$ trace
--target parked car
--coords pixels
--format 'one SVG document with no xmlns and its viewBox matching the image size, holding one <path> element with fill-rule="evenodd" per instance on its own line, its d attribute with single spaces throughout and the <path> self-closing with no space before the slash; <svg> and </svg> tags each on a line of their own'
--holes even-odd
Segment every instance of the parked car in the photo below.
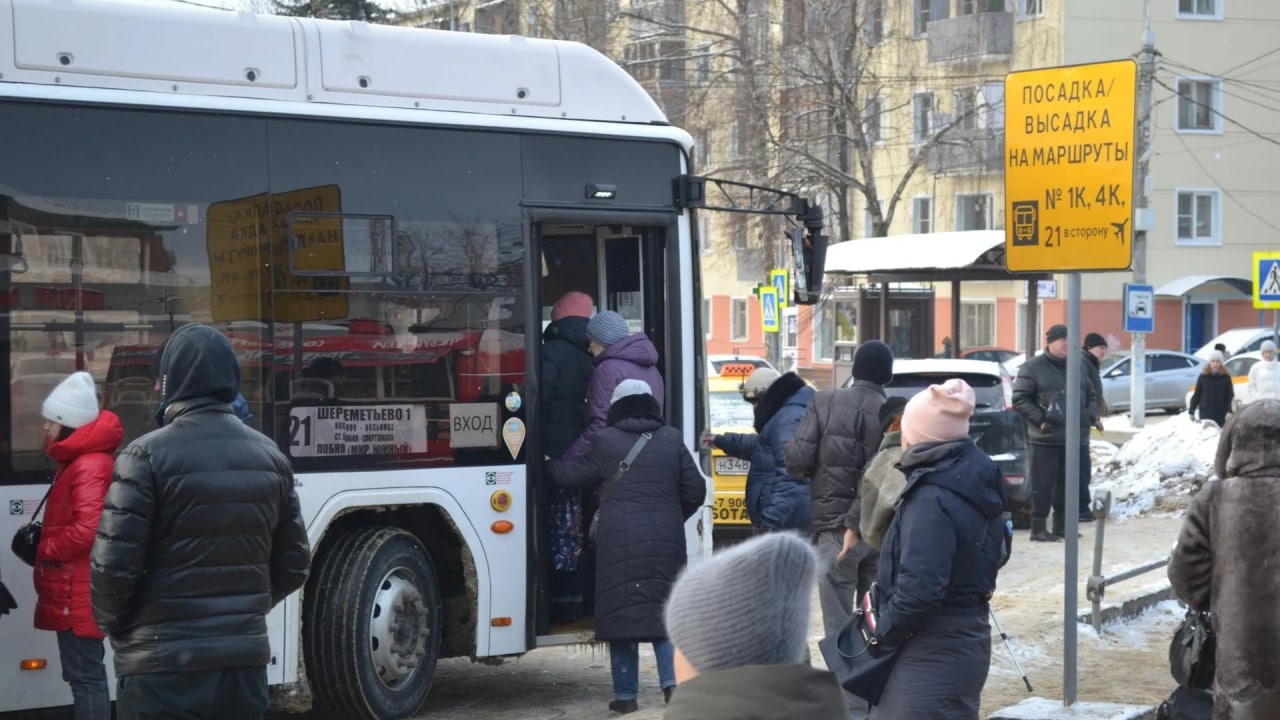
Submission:
<svg viewBox="0 0 1280 720">
<path fill-rule="evenodd" d="M 1016 351 L 1008 349 L 995 347 L 976 347 L 962 350 L 961 355 L 961 359 L 966 359 L 1004 363 L 1020 354 Z"/>
<path fill-rule="evenodd" d="M 1207 343 L 1195 352 L 1195 356 L 1206 362 L 1214 350 L 1215 344 L 1222 344 L 1226 346 L 1228 356 L 1233 357 L 1240 354 L 1259 351 L 1263 342 L 1273 338 L 1275 332 L 1273 327 L 1253 327 L 1235 328 L 1222 333 Z"/>
<path fill-rule="evenodd" d="M 739 378 L 739 382 L 757 368 L 766 367 L 777 370 L 777 368 L 766 359 L 758 356 L 743 356 L 726 354 L 708 355 L 708 369 L 707 374 L 708 378 L 723 376 Z"/>
<path fill-rule="evenodd" d="M 1195 356 L 1170 350 L 1146 350 L 1145 403 L 1148 410 L 1158 409 L 1176 413 L 1185 409 L 1187 405 L 1185 389 L 1194 384 L 1206 361 Z M 1100 372 L 1102 377 L 1103 395 L 1111 412 L 1127 411 L 1130 407 L 1131 379 L 1132 370 L 1131 353 L 1127 352 L 1106 355 L 1101 362 Z"/>
<path fill-rule="evenodd" d="M 970 423 L 970 435 L 979 448 L 985 451 L 1000 468 L 1004 476 L 1009 503 L 1008 510 L 1017 528 L 1029 527 L 1031 504 L 1031 488 L 1026 479 L 1027 439 L 1025 423 L 1012 406 L 1012 385 L 1014 377 L 1000 362 L 965 359 L 897 359 L 894 363 L 894 377 L 886 389 L 886 395 L 909 398 L 930 386 L 954 378 L 964 379 L 975 391 L 976 408 Z M 851 378 L 845 386 L 853 384 Z"/>
<path fill-rule="evenodd" d="M 1242 405 L 1246 404 L 1252 400 L 1248 386 L 1248 374 L 1253 365 L 1261 360 L 1261 352 L 1254 351 L 1233 356 L 1223 365 L 1232 378 L 1234 393 L 1234 400 L 1232 406 L 1232 412 L 1237 411 Z M 1193 379 L 1186 392 L 1184 402 L 1186 407 L 1190 408 L 1190 401 L 1195 389 L 1195 380 Z"/>
<path fill-rule="evenodd" d="M 730 456 L 718 448 L 712 448 L 710 474 L 713 480 L 714 493 L 713 508 L 713 539 L 748 534 L 751 526 L 745 505 L 745 487 L 750 464 L 748 460 Z M 755 433 L 753 406 L 744 400 L 741 391 L 742 376 L 708 378 L 708 406 L 711 431 L 715 433 Z"/>
</svg>

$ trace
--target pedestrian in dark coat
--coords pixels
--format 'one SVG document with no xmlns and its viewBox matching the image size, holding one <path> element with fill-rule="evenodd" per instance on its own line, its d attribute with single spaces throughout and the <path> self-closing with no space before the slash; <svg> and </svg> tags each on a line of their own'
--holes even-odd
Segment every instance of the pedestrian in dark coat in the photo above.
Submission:
<svg viewBox="0 0 1280 720">
<path fill-rule="evenodd" d="M 1213 686 L 1215 720 L 1280 720 L 1280 676 L 1276 672 L 1276 658 L 1280 657 L 1280 577 L 1271 567 L 1280 552 L 1280 524 L 1275 521 L 1280 502 L 1280 401 L 1266 399 L 1250 402 L 1229 418 L 1221 435 L 1215 466 L 1219 480 L 1206 483 L 1190 505 L 1167 569 L 1174 593 L 1192 609 L 1211 612 L 1216 639 L 1216 667 Z"/>
<path fill-rule="evenodd" d="M 1212 420 L 1221 427 L 1225 425 L 1226 417 L 1230 413 L 1234 400 L 1234 384 L 1232 378 L 1223 365 L 1223 355 L 1218 351 L 1214 351 L 1198 378 L 1188 408 L 1191 414 L 1199 413 L 1198 417 L 1202 420 Z"/>
<path fill-rule="evenodd" d="M 672 650 L 663 621 L 663 608 L 675 580 L 687 562 L 684 522 L 693 516 L 706 500 L 706 484 L 678 430 L 664 424 L 656 398 L 645 381 L 625 380 L 615 390 L 605 429 L 596 435 L 584 455 L 572 462 L 549 461 L 547 470 L 552 483 L 569 488 L 598 488 L 601 496 L 597 543 L 595 639 L 609 641 L 615 698 L 609 708 L 620 713 L 637 710 L 638 684 L 638 643 L 652 641 L 658 664 L 660 684 L 668 698 L 675 685 Z M 620 471 L 623 462 L 645 435 L 648 439 L 625 471 Z"/>
<path fill-rule="evenodd" d="M 222 717 L 263 718 L 268 708 L 266 668 L 272 657 L 265 617 L 273 607 L 304 584 L 312 557 L 290 466 L 274 441 L 244 424 L 231 410 L 241 382 L 238 361 L 228 338 L 209 326 L 192 324 L 177 329 L 167 342 L 160 365 L 163 426 L 131 442 L 118 457 L 91 555 L 90 589 L 95 620 L 112 642 L 117 678 L 117 716 L 121 720 L 188 714 L 202 717 L 216 706 Z"/>
<path fill-rule="evenodd" d="M 110 700 L 105 664 L 103 634 L 95 623 L 90 600 L 90 554 L 111 477 L 115 453 L 124 437 L 121 422 L 114 413 L 99 410 L 95 382 L 88 372 L 76 372 L 61 382 L 43 403 L 42 410 L 47 436 L 46 453 L 58 466 L 45 505 L 42 530 L 34 570 L 34 583 L 37 596 L 35 628 L 56 632 L 63 678 L 70 684 L 77 720 L 109 720 Z"/>
<path fill-rule="evenodd" d="M 968 436 L 968 424 L 976 402 L 972 388 L 957 378 L 918 393 L 908 403 L 901 423 L 904 451 L 900 466 L 908 482 L 882 548 L 878 580 L 879 640 L 888 648 L 897 648 L 897 658 L 879 702 L 872 710 L 871 720 L 977 720 L 981 694 L 990 666 L 991 636 L 987 616 L 1005 546 L 1005 522 L 1002 515 L 1006 501 L 1003 476 L 991 459 Z"/>
<path fill-rule="evenodd" d="M 544 331 L 541 361 L 541 426 L 545 455 L 558 460 L 574 459 L 566 456 L 570 448 L 586 429 L 586 411 L 585 400 L 594 369 L 586 330 L 593 307 L 593 300 L 582 292 L 569 292 L 556 302 L 551 311 L 552 321 Z M 543 502 L 548 510 L 547 545 L 550 550 L 550 599 L 553 622 L 572 622 L 586 615 L 588 573 L 579 566 L 584 547 L 584 518 L 595 509 L 594 498 L 586 508 L 582 491 L 547 486 Z"/>
<path fill-rule="evenodd" d="M 812 507 L 806 479 L 793 477 L 788 473 L 785 458 L 785 446 L 792 439 L 814 395 L 814 390 L 792 371 L 780 376 L 770 368 L 757 368 L 743 384 L 744 398 L 754 406 L 755 434 L 732 433 L 710 436 L 710 442 L 732 456 L 750 460 L 746 489 L 746 507 L 753 526 L 759 532 L 789 529 L 810 532 L 812 520 Z"/>
</svg>

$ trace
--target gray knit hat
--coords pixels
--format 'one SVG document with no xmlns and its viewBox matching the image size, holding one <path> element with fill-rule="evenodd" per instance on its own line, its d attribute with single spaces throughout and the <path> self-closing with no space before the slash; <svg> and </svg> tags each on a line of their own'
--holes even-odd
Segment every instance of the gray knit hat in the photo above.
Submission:
<svg viewBox="0 0 1280 720">
<path fill-rule="evenodd" d="M 804 660 L 810 616 L 810 597 L 814 586 L 817 558 L 809 543 L 792 533 L 770 533 L 737 545 L 685 570 L 673 588 L 666 607 L 665 620 L 670 640 L 700 674 L 746 666 L 798 664 Z"/>
<path fill-rule="evenodd" d="M 631 335 L 629 326 L 625 318 L 617 312 L 605 310 L 592 317 L 587 326 L 587 337 L 605 347 L 611 346 Z"/>
</svg>

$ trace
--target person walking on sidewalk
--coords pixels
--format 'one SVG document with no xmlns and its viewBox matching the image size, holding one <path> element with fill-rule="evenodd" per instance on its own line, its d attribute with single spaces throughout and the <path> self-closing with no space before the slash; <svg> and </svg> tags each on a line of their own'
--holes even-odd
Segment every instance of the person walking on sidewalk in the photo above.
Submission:
<svg viewBox="0 0 1280 720">
<path fill-rule="evenodd" d="M 1265 340 L 1261 346 L 1261 359 L 1250 368 L 1247 382 L 1250 393 L 1250 402 L 1265 399 L 1280 399 L 1280 361 L 1277 361 L 1277 345 L 1271 340 Z"/>
<path fill-rule="evenodd" d="M 175 331 L 166 344 L 160 364 L 163 426 L 131 442 L 118 457 L 91 555 L 90 589 L 95 622 L 112 641 L 117 678 L 117 718 L 123 720 L 177 717 L 202 720 L 258 720 L 268 711 L 267 667 L 273 657 L 265 618 L 272 608 L 305 583 L 312 557 L 290 466 L 274 441 L 238 420 L 231 405 L 239 391 L 240 369 L 230 340 L 209 325 L 189 324 Z"/>
<path fill-rule="evenodd" d="M 1082 470 L 1089 467 L 1087 460 L 1089 431 L 1097 412 L 1097 396 L 1086 372 L 1080 379 L 1080 445 L 1074 448 L 1066 448 L 1066 410 L 1067 394 L 1066 365 L 1069 351 L 1066 326 L 1057 324 L 1047 330 L 1045 352 L 1030 359 L 1021 366 L 1013 390 L 1013 406 L 1027 424 L 1033 499 L 1031 540 L 1037 542 L 1052 542 L 1062 539 L 1065 523 L 1064 503 L 1066 452 L 1080 453 Z M 1053 530 L 1047 528 L 1050 509 L 1053 510 Z"/>
<path fill-rule="evenodd" d="M 1214 351 L 1198 378 L 1188 408 L 1189 413 L 1195 416 L 1197 412 L 1199 420 L 1212 420 L 1220 427 L 1224 426 L 1234 400 L 1234 382 L 1224 366 L 1222 353 Z"/>
</svg>

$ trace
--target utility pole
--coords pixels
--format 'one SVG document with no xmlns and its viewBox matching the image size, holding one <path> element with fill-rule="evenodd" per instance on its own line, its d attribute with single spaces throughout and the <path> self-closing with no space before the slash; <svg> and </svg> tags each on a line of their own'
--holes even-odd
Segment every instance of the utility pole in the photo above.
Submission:
<svg viewBox="0 0 1280 720">
<path fill-rule="evenodd" d="M 1144 0 L 1145 24 L 1141 57 L 1139 62 L 1137 88 L 1141 105 L 1139 115 L 1137 164 L 1135 182 L 1135 213 L 1132 240 L 1132 270 L 1134 284 L 1147 284 L 1146 257 L 1147 233 L 1154 228 L 1154 216 L 1150 209 L 1150 160 L 1152 153 L 1152 100 L 1155 71 L 1155 57 L 1152 0 Z M 1146 334 L 1134 332 L 1131 336 L 1132 357 L 1131 362 L 1130 421 L 1133 428 L 1143 428 L 1145 424 Z"/>
</svg>

